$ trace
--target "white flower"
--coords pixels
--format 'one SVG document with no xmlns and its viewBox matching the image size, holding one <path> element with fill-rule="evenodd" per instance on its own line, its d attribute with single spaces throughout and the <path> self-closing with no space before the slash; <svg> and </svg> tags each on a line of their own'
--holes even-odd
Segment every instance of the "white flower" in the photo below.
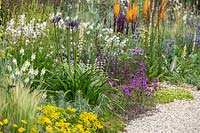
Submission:
<svg viewBox="0 0 200 133">
<path fill-rule="evenodd" d="M 78 18 L 77 14 L 74 18 L 74 20 L 77 20 Z"/>
<path fill-rule="evenodd" d="M 34 75 L 37 76 L 38 74 L 38 70 L 37 68 L 34 72 Z"/>
<path fill-rule="evenodd" d="M 12 71 L 12 67 L 9 65 L 8 64 L 7 68 L 10 73 Z"/>
<path fill-rule="evenodd" d="M 20 74 L 20 72 L 18 68 L 17 70 L 16 68 L 15 75 L 19 76 Z"/>
<path fill-rule="evenodd" d="M 11 79 L 15 79 L 15 78 L 14 74 L 11 74 L 10 77 Z"/>
<path fill-rule="evenodd" d="M 187 17 L 187 15 L 184 15 L 183 17 L 183 21 L 186 21 Z"/>
<path fill-rule="evenodd" d="M 29 78 L 26 78 L 24 82 L 27 84 L 29 82 Z"/>
<path fill-rule="evenodd" d="M 14 58 L 12 62 L 16 65 L 17 65 L 17 60 L 15 59 Z"/>
<path fill-rule="evenodd" d="M 68 16 L 64 19 L 69 20 L 69 16 Z"/>
<path fill-rule="evenodd" d="M 21 71 L 25 71 L 30 65 L 30 62 L 29 61 L 25 61 L 25 62 L 22 66 Z"/>
<path fill-rule="evenodd" d="M 29 73 L 29 75 L 34 75 L 34 69 L 32 68 L 30 68 Z"/>
<path fill-rule="evenodd" d="M 31 57 L 31 61 L 35 60 L 36 55 L 33 53 Z"/>
<path fill-rule="evenodd" d="M 44 67 L 41 71 L 40 76 L 44 76 L 46 71 Z"/>
<path fill-rule="evenodd" d="M 20 49 L 20 54 L 23 55 L 24 55 L 24 49 L 22 49 L 24 48 Z"/>
<path fill-rule="evenodd" d="M 61 16 L 63 14 L 61 12 L 57 12 L 56 15 L 57 16 Z"/>
</svg>

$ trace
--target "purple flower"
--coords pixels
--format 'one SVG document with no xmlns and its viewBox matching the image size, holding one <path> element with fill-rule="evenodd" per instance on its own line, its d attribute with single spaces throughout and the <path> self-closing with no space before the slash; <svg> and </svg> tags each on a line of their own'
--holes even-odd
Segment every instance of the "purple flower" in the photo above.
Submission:
<svg viewBox="0 0 200 133">
<path fill-rule="evenodd" d="M 61 19 L 61 17 L 59 16 L 54 17 L 51 21 L 53 23 L 58 23 Z"/>
<path fill-rule="evenodd" d="M 71 29 L 75 28 L 78 28 L 79 24 L 78 22 L 74 21 L 67 21 L 66 24 L 67 28 L 73 28 Z"/>
<path fill-rule="evenodd" d="M 140 53 L 144 52 L 144 50 L 132 50 L 132 54 L 135 55 L 139 54 Z"/>
<path fill-rule="evenodd" d="M 117 82 L 113 81 L 110 81 L 111 86 L 115 87 L 116 85 L 117 87 Z"/>
<path fill-rule="evenodd" d="M 130 90 L 131 92 L 132 88 L 129 86 L 125 85 L 121 87 L 123 88 L 122 89 L 123 93 L 127 95 L 127 96 L 131 96 Z"/>
<path fill-rule="evenodd" d="M 106 125 L 103 127 L 106 131 L 108 128 L 108 126 Z"/>
</svg>

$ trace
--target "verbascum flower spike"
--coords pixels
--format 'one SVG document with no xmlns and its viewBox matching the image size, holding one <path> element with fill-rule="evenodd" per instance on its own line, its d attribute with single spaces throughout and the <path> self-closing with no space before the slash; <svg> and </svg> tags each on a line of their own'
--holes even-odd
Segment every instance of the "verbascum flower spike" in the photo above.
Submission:
<svg viewBox="0 0 200 133">
<path fill-rule="evenodd" d="M 120 0 L 116 0 L 114 6 L 114 17 L 117 18 L 119 14 L 120 10 Z"/>
<path fill-rule="evenodd" d="M 127 23 L 132 23 L 133 21 L 133 17 L 132 12 L 133 8 L 132 7 L 131 0 L 130 0 L 128 4 L 127 14 L 126 15 L 126 19 Z"/>
<path fill-rule="evenodd" d="M 136 22 L 138 10 L 138 0 L 135 0 L 133 9 L 132 10 L 132 14 L 133 22 Z"/>
<path fill-rule="evenodd" d="M 160 19 L 161 21 L 165 19 L 166 13 L 165 15 L 166 5 L 167 5 L 166 0 L 162 0 L 160 11 Z"/>
<path fill-rule="evenodd" d="M 146 0 L 144 3 L 144 5 L 142 13 L 144 19 L 147 20 L 148 18 L 148 13 L 150 6 L 150 0 Z"/>
</svg>

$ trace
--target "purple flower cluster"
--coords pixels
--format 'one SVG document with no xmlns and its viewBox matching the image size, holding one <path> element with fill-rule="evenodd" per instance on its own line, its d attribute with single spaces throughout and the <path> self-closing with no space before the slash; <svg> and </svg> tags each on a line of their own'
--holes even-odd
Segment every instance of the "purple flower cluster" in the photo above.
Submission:
<svg viewBox="0 0 200 133">
<path fill-rule="evenodd" d="M 138 63 L 140 67 L 137 70 L 135 74 L 130 74 L 130 78 L 128 82 L 128 84 L 122 86 L 122 89 L 123 93 L 127 95 L 127 96 L 131 96 L 131 91 L 134 91 L 136 93 L 148 92 L 145 94 L 150 95 L 151 95 L 153 91 L 157 88 L 158 79 L 153 79 L 152 83 L 149 83 L 149 79 L 145 76 L 145 74 L 147 70 L 143 63 L 141 61 Z"/>
<path fill-rule="evenodd" d="M 67 21 L 66 24 L 67 29 L 68 28 L 73 28 L 71 29 L 75 28 L 78 28 L 80 24 L 79 22 L 73 21 Z M 59 23 L 61 19 L 61 16 L 56 16 L 50 21 L 53 23 Z"/>
</svg>

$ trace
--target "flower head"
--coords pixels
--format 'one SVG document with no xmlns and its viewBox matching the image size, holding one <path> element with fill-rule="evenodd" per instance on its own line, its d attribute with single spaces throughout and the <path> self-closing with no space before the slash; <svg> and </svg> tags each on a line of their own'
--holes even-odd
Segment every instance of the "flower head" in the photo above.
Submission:
<svg viewBox="0 0 200 133">
<path fill-rule="evenodd" d="M 59 16 L 54 17 L 51 21 L 53 23 L 58 23 L 61 19 L 61 17 Z"/>
<path fill-rule="evenodd" d="M 150 0 L 146 0 L 144 3 L 144 5 L 143 9 L 142 14 L 145 20 L 149 19 L 148 18 L 148 13 L 150 6 Z"/>
<path fill-rule="evenodd" d="M 134 6 L 132 10 L 133 22 L 135 22 L 137 17 L 138 9 L 138 0 L 135 0 Z"/>
<path fill-rule="evenodd" d="M 4 119 L 3 122 L 4 124 L 8 124 L 9 120 L 8 119 Z"/>
<path fill-rule="evenodd" d="M 166 8 L 166 3 L 167 5 L 166 0 L 162 0 L 160 11 L 160 19 L 161 21 L 164 20 L 165 16 L 166 16 L 165 12 Z"/>
<path fill-rule="evenodd" d="M 50 126 L 46 126 L 46 128 L 45 128 L 48 133 L 52 133 L 52 127 Z"/>
<path fill-rule="evenodd" d="M 27 124 L 27 121 L 26 120 L 22 120 L 20 121 L 24 124 Z"/>
<path fill-rule="evenodd" d="M 23 133 L 26 129 L 22 127 L 21 126 L 18 130 L 19 133 Z"/>
<path fill-rule="evenodd" d="M 133 21 L 133 17 L 132 12 L 133 14 L 132 9 L 132 7 L 131 0 L 130 0 L 128 4 L 127 14 L 126 15 L 126 19 L 127 23 L 132 23 Z"/>
<path fill-rule="evenodd" d="M 13 126 L 14 128 L 19 127 L 15 124 L 13 124 Z"/>
<path fill-rule="evenodd" d="M 71 29 L 78 28 L 79 27 L 79 23 L 75 21 L 67 21 L 66 25 L 68 29 L 69 28 L 73 28 Z"/>
<path fill-rule="evenodd" d="M 118 0 L 116 0 L 114 6 L 114 17 L 117 18 L 119 14 L 120 10 L 120 1 Z"/>
</svg>

